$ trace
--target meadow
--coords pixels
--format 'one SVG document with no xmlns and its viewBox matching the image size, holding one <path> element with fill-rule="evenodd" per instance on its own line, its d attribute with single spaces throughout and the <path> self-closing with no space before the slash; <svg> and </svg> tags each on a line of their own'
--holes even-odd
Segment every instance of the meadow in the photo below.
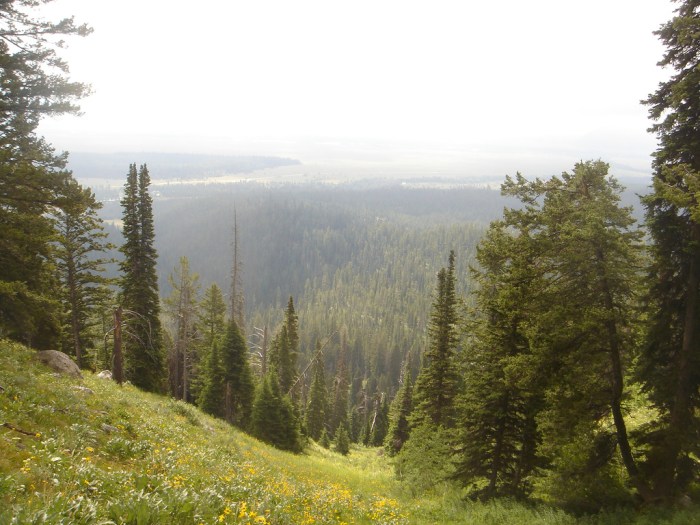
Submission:
<svg viewBox="0 0 700 525">
<path fill-rule="evenodd" d="M 347 457 L 310 443 L 303 454 L 295 455 L 276 450 L 180 401 L 142 392 L 127 384 L 122 387 L 84 371 L 82 381 L 57 375 L 34 360 L 32 350 L 15 343 L 0 340 L 0 524 L 15 524 L 139 524 L 410 524 L 447 523 L 486 524 L 535 523 L 551 524 L 666 523 L 677 525 L 700 523 L 697 507 L 681 510 L 625 509 L 594 516 L 572 516 L 557 508 L 506 501 L 486 503 L 464 501 L 456 490 L 437 484 L 431 494 L 414 495 L 395 479 L 390 461 L 376 448 L 353 447 Z"/>
</svg>

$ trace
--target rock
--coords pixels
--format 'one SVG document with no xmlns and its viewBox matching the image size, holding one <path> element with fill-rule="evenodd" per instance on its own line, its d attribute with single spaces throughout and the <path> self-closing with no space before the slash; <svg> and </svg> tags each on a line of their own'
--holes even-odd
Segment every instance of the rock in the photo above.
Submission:
<svg viewBox="0 0 700 525">
<path fill-rule="evenodd" d="M 119 429 L 118 428 L 108 424 L 104 423 L 101 425 L 101 429 L 107 433 L 118 432 Z"/>
<path fill-rule="evenodd" d="M 679 498 L 678 499 L 676 503 L 677 503 L 678 507 L 685 509 L 692 507 L 693 503 L 692 499 L 686 493 Z"/>
<path fill-rule="evenodd" d="M 77 390 L 89 395 L 93 395 L 94 391 L 91 389 L 87 387 L 78 385 L 75 385 L 71 387 L 75 390 Z"/>
<path fill-rule="evenodd" d="M 109 370 L 103 370 L 97 374 L 97 377 L 103 379 L 112 379 L 112 372 Z"/>
<path fill-rule="evenodd" d="M 57 372 L 66 375 L 77 378 L 82 378 L 82 375 L 78 367 L 69 356 L 62 352 L 53 350 L 37 351 L 36 357 L 37 359 Z"/>
</svg>

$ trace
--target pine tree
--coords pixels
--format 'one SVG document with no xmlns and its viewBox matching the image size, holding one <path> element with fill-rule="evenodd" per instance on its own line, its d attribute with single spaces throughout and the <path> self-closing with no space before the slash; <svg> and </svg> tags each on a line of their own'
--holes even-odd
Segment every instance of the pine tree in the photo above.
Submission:
<svg viewBox="0 0 700 525">
<path fill-rule="evenodd" d="M 54 299 L 59 293 L 52 266 L 51 244 L 57 239 L 50 216 L 64 196 L 61 189 L 73 178 L 66 168 L 67 154 L 56 154 L 52 147 L 35 133 L 42 118 L 65 114 L 76 114 L 80 108 L 73 102 L 89 92 L 88 86 L 68 80 L 68 65 L 58 56 L 57 51 L 66 37 L 88 35 L 91 30 L 86 26 L 76 26 L 70 17 L 55 23 L 35 18 L 28 10 L 45 2 L 29 2 L 25 0 L 8 0 L 0 4 L 0 82 L 2 89 L 0 104 L 0 331 L 3 335 L 40 348 L 56 347 L 60 330 L 60 303 Z"/>
<path fill-rule="evenodd" d="M 302 449 L 300 436 L 296 417 L 294 413 L 294 408 L 289 396 L 280 391 L 278 378 L 274 377 L 274 372 L 270 372 L 257 387 L 252 413 L 252 434 L 263 441 L 283 450 L 298 452 Z"/>
<path fill-rule="evenodd" d="M 191 394 L 196 403 L 207 379 L 209 357 L 213 348 L 224 336 L 226 329 L 226 304 L 221 290 L 216 283 L 212 283 L 205 291 L 198 308 L 198 316 L 196 324 L 196 330 L 199 337 L 195 354 L 196 358 L 192 362 L 192 371 Z"/>
<path fill-rule="evenodd" d="M 225 391 L 225 417 L 227 421 L 243 429 L 247 428 L 250 422 L 255 387 L 253 381 L 248 361 L 246 344 L 234 320 L 230 320 L 228 324 L 222 347 L 221 357 L 224 369 Z"/>
<path fill-rule="evenodd" d="M 413 387 L 411 376 L 410 363 L 410 359 L 406 359 L 401 377 L 401 385 L 392 403 L 390 411 L 389 420 L 390 421 L 385 442 L 385 447 L 388 454 L 392 457 L 400 451 L 404 443 L 408 440 L 410 431 L 409 420 L 413 405 L 412 401 Z"/>
<path fill-rule="evenodd" d="M 328 397 L 325 376 L 325 368 L 323 358 L 320 354 L 321 347 L 320 342 L 317 342 L 316 360 L 313 369 L 313 377 L 309 394 L 309 400 L 305 416 L 306 429 L 308 436 L 317 441 L 319 440 L 325 428 L 326 419 L 328 407 Z"/>
<path fill-rule="evenodd" d="M 616 446 L 631 482 L 643 498 L 649 499 L 647 486 L 640 477 L 628 435 L 622 409 L 626 364 L 630 362 L 635 348 L 635 304 L 639 277 L 641 232 L 636 229 L 630 209 L 619 206 L 622 188 L 609 173 L 609 166 L 600 160 L 576 163 L 572 173 L 565 173 L 546 182 L 512 186 L 513 194 L 505 184 L 506 194 L 520 195 L 527 200 L 544 195 L 538 223 L 529 227 L 538 228 L 539 266 L 547 270 L 549 305 L 538 308 L 540 332 L 549 343 L 544 359 L 555 364 L 546 395 L 548 399 L 547 413 L 541 417 L 541 425 L 549 450 L 543 449 L 552 458 L 579 456 L 552 479 L 553 485 L 562 491 L 573 477 L 584 473 L 603 499 L 623 488 L 615 480 L 613 460 Z M 609 433 L 601 430 L 601 421 L 612 416 L 614 430 Z M 577 495 L 583 482 L 570 484 L 571 494 Z M 603 480 L 609 480 L 610 486 L 603 489 Z M 589 501 L 595 500 L 593 494 L 588 494 Z"/>
<path fill-rule="evenodd" d="M 413 399 L 414 409 L 411 423 L 417 425 L 425 422 L 435 427 L 440 426 L 451 428 L 454 424 L 455 411 L 454 406 L 459 387 L 459 378 L 457 372 L 455 358 L 457 347 L 457 328 L 458 319 L 455 286 L 455 253 L 451 251 L 449 257 L 449 266 L 438 271 L 438 282 L 428 329 L 429 346 L 424 356 L 424 364 L 416 380 Z"/>
<path fill-rule="evenodd" d="M 137 172 L 136 165 L 131 164 L 121 203 L 123 208 L 123 233 L 125 241 L 121 249 L 125 259 L 119 264 L 122 272 L 121 289 L 121 301 L 126 314 L 130 315 L 128 330 L 129 337 L 125 341 L 126 378 L 138 387 L 151 391 L 162 391 L 165 374 L 165 370 L 162 343 L 162 331 L 159 317 L 160 311 L 156 269 L 157 254 L 154 246 L 155 234 L 153 221 L 152 200 L 148 191 L 150 178 L 146 165 L 142 165 Z"/>
<path fill-rule="evenodd" d="M 669 502 L 698 477 L 697 444 L 700 440 L 700 397 L 697 392 L 700 380 L 700 337 L 697 328 L 700 324 L 700 207 L 697 196 L 700 186 L 700 74 L 696 60 L 700 51 L 700 3 L 696 0 L 679 1 L 675 17 L 655 32 L 667 49 L 659 65 L 673 68 L 674 74 L 644 101 L 649 107 L 650 118 L 655 122 L 649 130 L 658 136 L 659 146 L 654 156 L 653 193 L 645 198 L 646 222 L 653 242 L 650 275 L 650 289 L 647 299 L 649 306 L 649 327 L 641 360 L 641 378 L 660 416 L 647 436 L 651 446 L 644 469 L 651 482 L 654 497 Z"/>
<path fill-rule="evenodd" d="M 326 449 L 329 449 L 331 444 L 329 436 L 327 430 L 324 428 L 321 434 L 319 441 L 319 445 Z"/>
<path fill-rule="evenodd" d="M 201 389 L 197 401 L 200 408 L 204 411 L 214 416 L 221 418 L 225 417 L 225 406 L 226 384 L 225 371 L 219 349 L 220 343 L 216 340 L 212 345 L 205 364 L 201 374 Z"/>
<path fill-rule="evenodd" d="M 191 388 L 193 371 L 198 360 L 196 340 L 198 336 L 196 322 L 197 318 L 199 283 L 199 275 L 190 273 L 188 257 L 181 257 L 178 265 L 168 277 L 173 292 L 165 301 L 166 312 L 171 319 L 173 327 L 172 342 L 168 360 L 170 391 L 174 398 L 192 402 Z"/>
<path fill-rule="evenodd" d="M 272 342 L 269 359 L 270 365 L 275 371 L 280 383 L 280 387 L 281 391 L 290 395 L 293 400 L 299 397 L 294 388 L 298 375 L 297 364 L 299 348 L 298 322 L 294 307 L 293 297 L 290 297 L 288 303 L 285 313 L 284 321 L 282 326 Z"/>
<path fill-rule="evenodd" d="M 348 432 L 345 425 L 341 424 L 335 431 L 334 446 L 334 450 L 338 453 L 344 455 L 348 455 L 350 451 L 350 441 L 349 437 Z"/>
<path fill-rule="evenodd" d="M 600 161 L 577 163 L 573 172 L 544 181 L 506 178 L 502 193 L 519 198 L 524 206 L 506 210 L 503 222 L 495 223 L 480 248 L 479 259 L 483 269 L 476 277 L 482 286 L 476 299 L 484 314 L 472 330 L 474 344 L 464 355 L 465 391 L 462 402 L 462 450 L 457 473 L 467 483 L 487 480 L 482 495 L 489 497 L 499 494 L 525 495 L 529 489 L 527 477 L 543 455 L 553 468 L 544 471 L 549 494 L 565 503 L 591 507 L 624 493 L 614 460 L 616 446 L 633 486 L 646 498 L 647 488 L 640 478 L 622 414 L 625 368 L 635 348 L 634 306 L 639 258 L 639 236 L 629 209 L 619 207 L 620 186 L 608 173 L 608 165 Z M 604 424 L 610 417 L 614 425 L 611 433 Z M 587 497 L 580 498 L 583 487 Z"/>
<path fill-rule="evenodd" d="M 79 367 L 87 366 L 85 353 L 88 348 L 93 347 L 97 335 L 90 331 L 100 322 L 100 314 L 111 294 L 108 286 L 110 281 L 104 274 L 106 264 L 114 261 L 97 255 L 114 247 L 106 241 L 107 235 L 103 230 L 102 221 L 97 214 L 102 205 L 95 200 L 94 194 L 88 189 L 83 188 L 72 179 L 67 179 L 61 191 L 63 195 L 60 206 L 55 213 L 55 221 L 58 237 L 54 249 L 61 288 L 61 299 L 64 315 L 64 350 L 74 355 Z"/>
<path fill-rule="evenodd" d="M 494 222 L 480 243 L 477 255 L 480 270 L 473 270 L 474 281 L 480 285 L 475 293 L 476 305 L 467 329 L 470 336 L 462 357 L 464 388 L 459 398 L 459 447 L 455 460 L 456 468 L 455 477 L 467 486 L 471 495 L 487 498 L 501 495 L 519 497 L 527 496 L 532 491 L 532 477 L 537 467 L 543 463 L 537 453 L 537 446 L 541 438 L 536 421 L 542 402 L 543 379 L 538 372 L 539 367 L 531 352 L 528 331 L 531 312 L 535 307 L 533 300 L 541 286 L 533 261 L 533 247 L 527 234 L 512 235 L 503 222 Z"/>
</svg>

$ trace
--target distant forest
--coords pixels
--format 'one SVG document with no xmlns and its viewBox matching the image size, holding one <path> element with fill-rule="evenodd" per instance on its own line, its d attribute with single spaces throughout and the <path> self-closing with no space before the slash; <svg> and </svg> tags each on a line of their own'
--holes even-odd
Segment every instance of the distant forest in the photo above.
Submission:
<svg viewBox="0 0 700 525">
<path fill-rule="evenodd" d="M 160 296 L 166 297 L 173 291 L 168 279 L 182 255 L 188 258 L 192 272 L 199 274 L 202 291 L 215 282 L 226 292 L 231 283 L 234 213 L 238 227 L 247 334 L 252 345 L 256 328 L 274 330 L 281 321 L 287 298 L 294 297 L 299 317 L 301 364 L 312 357 L 315 342 L 345 326 L 357 369 L 352 371 L 357 383 L 370 376 L 378 382 L 379 390 L 395 395 L 404 358 L 411 357 L 414 376 L 420 367 L 420 356 L 426 343 L 426 325 L 434 288 L 434 279 L 450 249 L 456 252 L 456 271 L 459 295 L 468 299 L 471 286 L 469 267 L 475 264 L 475 248 L 491 221 L 501 216 L 504 207 L 519 206 L 516 199 L 502 196 L 499 190 L 463 186 L 450 189 L 407 188 L 397 183 L 365 187 L 361 184 L 341 186 L 323 185 L 284 185 L 269 187 L 254 183 L 160 185 L 154 206 Z M 101 195 L 106 201 L 100 214 L 107 222 L 120 219 L 122 211 L 115 193 Z M 647 190 L 642 184 L 631 184 L 622 196 L 623 204 L 640 208 L 637 195 Z M 120 232 L 113 226 L 107 228 L 116 247 L 122 244 Z M 333 371 L 335 357 L 329 352 L 327 368 Z"/>
</svg>

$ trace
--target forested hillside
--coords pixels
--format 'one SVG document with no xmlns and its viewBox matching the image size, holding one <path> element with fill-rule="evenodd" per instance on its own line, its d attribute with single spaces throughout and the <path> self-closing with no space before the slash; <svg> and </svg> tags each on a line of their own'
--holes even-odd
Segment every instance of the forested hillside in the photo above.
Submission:
<svg viewBox="0 0 700 525">
<path fill-rule="evenodd" d="M 191 464 L 185 455 L 170 465 L 158 441 L 177 434 L 171 448 L 186 449 L 187 442 L 163 421 L 150 433 L 150 422 L 133 418 L 143 397 L 122 395 L 132 389 L 170 396 L 180 424 L 204 425 L 190 404 L 225 422 L 216 425 L 234 447 L 247 442 L 233 428 L 293 455 L 308 451 L 345 456 L 371 449 L 388 458 L 402 489 L 411 495 L 468 500 L 519 500 L 582 515 L 643 517 L 646 509 L 666 508 L 684 524 L 700 494 L 700 105 L 700 1 L 678 0 L 676 15 L 656 32 L 667 49 L 660 63 L 675 72 L 645 100 L 659 145 L 654 157 L 652 182 L 636 208 L 635 188 L 625 191 L 606 161 L 593 159 L 577 162 L 560 173 L 542 176 L 506 175 L 499 191 L 443 181 L 435 185 L 362 181 L 351 184 L 195 184 L 154 180 L 147 162 L 129 160 L 119 192 L 105 185 L 98 197 L 67 170 L 67 154 L 56 153 L 36 131 L 42 117 L 78 113 L 75 101 L 89 92 L 87 85 L 72 82 L 58 53 L 65 37 L 87 36 L 91 29 L 68 18 L 53 23 L 35 17 L 35 10 L 49 0 L 12 0 L 0 3 L 0 356 L 4 365 L 0 390 L 1 446 L 0 497 L 10 505 L 13 522 L 22 522 L 22 499 L 47 501 L 64 480 L 81 495 L 61 500 L 51 516 L 31 513 L 31 521 L 63 522 L 77 515 L 89 522 L 106 500 L 114 523 L 145 522 L 158 498 L 172 498 L 152 520 L 191 522 L 200 504 L 209 520 L 286 523 L 272 499 L 258 491 L 281 473 L 258 475 L 234 505 L 227 485 L 212 515 L 211 493 L 203 494 L 212 450 L 227 455 L 198 430 L 192 434 L 205 461 Z M 114 404 L 78 404 L 73 419 L 50 386 L 29 384 L 42 374 L 29 364 L 34 350 L 45 350 L 76 370 L 105 370 Z M 328 523 L 378 516 L 387 524 L 411 519 L 383 499 L 354 511 L 357 501 L 347 496 L 320 517 Z M 141 507 L 113 498 L 116 460 L 128 462 L 121 481 L 140 495 Z M 319 486 L 296 477 L 303 490 L 288 502 L 309 522 L 317 521 L 305 509 Z M 104 469 L 93 470 L 92 456 L 84 455 L 78 469 L 73 459 L 104 446 Z M 48 422 L 71 428 L 71 433 L 24 430 Z M 46 384 L 88 396 L 94 392 L 68 385 L 58 376 Z M 152 469 L 133 477 L 132 459 L 150 458 Z M 197 470 L 195 501 L 187 501 L 186 480 Z M 252 164 L 294 163 L 267 157 Z M 325 496 L 346 494 L 340 485 Z M 146 410 L 163 415 L 162 403 Z"/>
<path fill-rule="evenodd" d="M 188 258 L 191 271 L 198 274 L 202 290 L 214 282 L 227 291 L 231 281 L 234 212 L 236 218 L 246 313 L 246 331 L 252 344 L 255 340 L 255 327 L 273 332 L 281 320 L 283 308 L 291 295 L 295 299 L 300 326 L 300 363 L 304 368 L 316 342 L 343 329 L 352 355 L 352 375 L 358 382 L 371 377 L 373 387 L 394 395 L 403 359 L 410 355 L 416 372 L 426 337 L 426 324 L 435 276 L 450 250 L 456 250 L 460 294 L 466 298 L 469 291 L 469 265 L 474 262 L 475 247 L 489 219 L 500 212 L 500 205 L 506 201 L 497 191 L 474 188 L 447 190 L 380 188 L 360 190 L 296 186 L 268 189 L 253 185 L 192 188 L 185 196 L 182 188 L 162 189 L 154 204 L 160 289 L 165 297 L 172 291 L 167 279 L 183 255 Z M 337 345 L 327 351 L 328 370 L 333 370 Z M 108 221 L 115 208 L 107 205 L 102 213 Z"/>
</svg>

